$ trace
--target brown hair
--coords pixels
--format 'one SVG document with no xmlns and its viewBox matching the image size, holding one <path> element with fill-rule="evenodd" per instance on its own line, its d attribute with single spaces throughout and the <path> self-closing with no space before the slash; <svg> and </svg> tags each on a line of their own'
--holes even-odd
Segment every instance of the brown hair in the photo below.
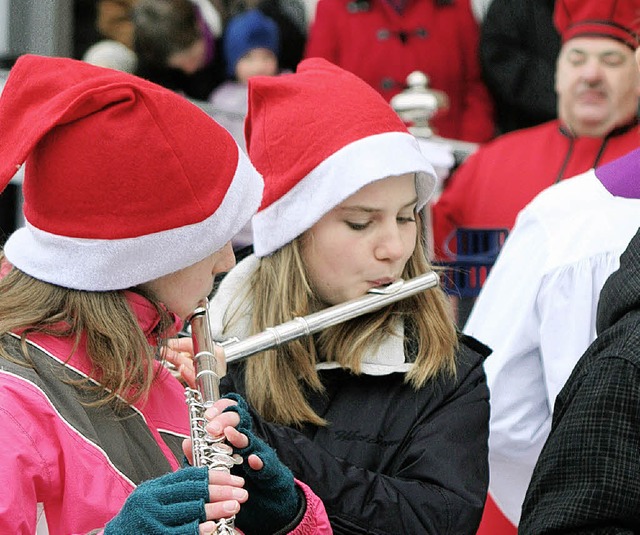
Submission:
<svg viewBox="0 0 640 535">
<path fill-rule="evenodd" d="M 98 406 L 113 402 L 120 397 L 131 404 L 147 395 L 155 376 L 153 362 L 156 358 L 157 348 L 150 345 L 127 301 L 124 291 L 93 292 L 69 289 L 38 280 L 13 267 L 6 276 L 0 279 L 0 337 L 10 332 L 20 332 L 22 349 L 28 366 L 30 361 L 26 341 L 29 335 L 36 332 L 63 338 L 71 337 L 74 341 L 72 352 L 65 357 L 69 359 L 81 343 L 86 343 L 86 351 L 93 365 L 92 376 L 99 378 L 101 385 L 96 385 L 87 379 L 71 382 L 95 393 L 97 401 L 90 404 Z M 162 344 L 161 336 L 173 322 L 171 317 L 160 304 L 151 297 L 138 289 L 132 291 L 144 294 L 157 309 L 161 319 L 156 329 L 158 336 L 158 349 Z M 5 348 L 0 343 L 0 355 L 12 360 Z M 5 261 L 4 254 L 0 251 L 0 266 Z"/>
<path fill-rule="evenodd" d="M 162 67 L 166 66 L 168 59 L 172 54 L 188 49 L 202 36 L 196 13 L 197 8 L 191 0 L 140 0 L 133 8 L 132 16 L 134 28 L 134 49 L 141 61 L 147 64 Z"/>
</svg>

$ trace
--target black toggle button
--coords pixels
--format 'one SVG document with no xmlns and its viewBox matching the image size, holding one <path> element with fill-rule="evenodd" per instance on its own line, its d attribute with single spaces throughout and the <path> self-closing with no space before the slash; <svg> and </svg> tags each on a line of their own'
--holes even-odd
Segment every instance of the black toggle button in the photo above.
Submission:
<svg viewBox="0 0 640 535">
<path fill-rule="evenodd" d="M 354 0 L 347 3 L 346 7 L 348 12 L 351 13 L 367 12 L 370 8 L 370 0 Z"/>
</svg>

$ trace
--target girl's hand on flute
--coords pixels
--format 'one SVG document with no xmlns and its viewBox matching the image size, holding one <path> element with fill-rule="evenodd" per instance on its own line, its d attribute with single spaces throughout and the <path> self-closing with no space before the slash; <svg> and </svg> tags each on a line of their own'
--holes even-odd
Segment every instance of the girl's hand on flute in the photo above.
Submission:
<svg viewBox="0 0 640 535">
<path fill-rule="evenodd" d="M 170 364 L 174 369 L 178 379 L 186 386 L 192 388 L 196 388 L 195 381 L 195 369 L 193 359 L 193 340 L 188 337 L 168 339 L 168 347 L 165 347 L 162 354 L 166 362 Z M 220 347 L 216 347 L 215 351 L 217 363 L 217 373 L 222 377 L 226 372 L 226 363 L 224 354 L 224 350 Z"/>
<path fill-rule="evenodd" d="M 238 394 L 227 394 L 205 411 L 204 415 L 208 422 L 205 426 L 206 432 L 215 437 L 224 435 L 227 443 L 233 447 L 234 454 L 240 455 L 244 462 L 233 469 L 236 473 L 242 474 L 245 482 L 244 487 L 253 498 L 250 510 L 240 509 L 236 516 L 236 526 L 246 533 L 268 533 L 277 532 L 290 523 L 298 514 L 304 504 L 304 496 L 297 490 L 292 473 L 278 458 L 274 450 L 252 432 L 252 422 L 246 401 Z M 191 451 L 185 450 L 185 454 L 189 457 Z M 185 441 L 186 445 L 190 446 L 190 441 Z"/>
<path fill-rule="evenodd" d="M 199 467 L 187 467 L 142 483 L 132 492 L 117 515 L 104 528 L 104 535 L 132 535 L 142 533 L 194 533 L 196 528 L 201 535 L 215 532 L 215 521 L 232 516 L 240 511 L 241 504 L 248 500 L 248 492 L 244 489 L 245 479 L 225 472 Z"/>
<path fill-rule="evenodd" d="M 240 418 L 236 412 L 223 412 L 229 407 L 236 405 L 236 401 L 222 397 L 203 413 L 208 422 L 205 427 L 207 432 L 213 437 L 218 437 L 224 434 L 226 439 L 233 448 L 242 448 L 247 446 L 248 442 L 247 437 L 234 428 L 240 423 Z M 193 464 L 192 446 L 191 439 L 185 439 L 182 444 L 182 448 L 188 463 Z"/>
<path fill-rule="evenodd" d="M 236 429 L 240 422 L 240 417 L 237 412 L 222 412 L 229 407 L 237 405 L 236 401 L 225 398 L 221 398 L 205 411 L 204 416 L 210 421 L 206 426 L 207 432 L 212 436 L 216 437 L 224 434 L 226 440 L 234 449 L 239 450 L 245 449 L 249 444 L 249 438 L 244 434 Z M 256 454 L 252 454 L 247 457 L 246 461 L 251 469 L 256 471 L 262 470 L 264 463 Z M 183 443 L 183 451 L 189 463 L 192 464 L 193 460 L 190 439 L 186 439 Z"/>
<path fill-rule="evenodd" d="M 228 472 L 217 470 L 209 470 L 209 503 L 205 503 L 205 513 L 208 521 L 199 525 L 199 534 L 206 535 L 215 532 L 216 525 L 213 521 L 231 517 L 239 512 L 242 504 L 246 502 L 248 498 L 248 493 L 243 487 L 245 483 L 243 477 L 232 475 Z"/>
<path fill-rule="evenodd" d="M 232 393 L 226 395 L 223 399 L 234 400 L 220 417 L 231 414 L 235 415 L 230 426 L 224 428 L 225 436 L 234 449 L 234 453 L 240 455 L 246 462 L 234 467 L 235 473 L 242 474 L 245 480 L 245 488 L 252 498 L 251 508 L 247 509 L 242 508 L 236 517 L 236 526 L 246 533 L 269 533 L 278 532 L 293 521 L 304 506 L 304 496 L 297 489 L 292 472 L 281 462 L 276 453 L 268 444 L 254 434 L 252 420 L 247 402 L 238 394 Z M 206 427 L 208 431 L 211 421 Z"/>
<path fill-rule="evenodd" d="M 193 360 L 193 340 L 189 337 L 175 338 L 168 340 L 168 345 L 163 348 L 162 355 L 166 362 L 170 364 L 174 374 L 182 383 L 191 388 L 195 388 L 195 370 Z"/>
<path fill-rule="evenodd" d="M 216 437 L 224 434 L 226 441 L 236 450 L 243 450 L 248 447 L 250 441 L 247 435 L 236 429 L 241 420 L 238 412 L 228 411 L 226 409 L 237 405 L 237 401 L 227 398 L 221 398 L 210 408 L 205 411 L 204 415 L 209 421 L 205 428 L 210 435 Z M 263 461 L 256 454 L 251 454 L 245 459 L 251 469 L 257 471 L 262 469 L 264 465 Z"/>
<path fill-rule="evenodd" d="M 216 527 L 215 523 L 208 520 L 218 520 L 222 518 L 228 518 L 238 513 L 242 504 L 248 500 L 248 492 L 243 488 L 245 481 L 243 477 L 232 475 L 226 471 L 214 470 L 209 470 L 209 496 L 210 502 L 205 504 L 205 509 L 207 521 L 199 525 L 199 535 L 207 535 L 215 532 Z M 222 398 L 214 403 L 205 413 L 205 417 L 216 422 L 215 429 L 223 428 L 226 439 L 233 447 L 240 447 L 248 445 L 248 440 L 246 436 L 234 429 L 233 425 L 238 425 L 240 419 L 237 414 L 222 412 L 227 408 L 237 403 L 233 400 Z M 189 463 L 193 463 L 192 444 L 190 439 L 186 439 L 183 443 L 183 451 Z M 255 462 L 248 461 L 252 466 L 256 466 Z M 221 433 L 213 434 L 208 430 L 213 436 L 217 436 Z"/>
</svg>

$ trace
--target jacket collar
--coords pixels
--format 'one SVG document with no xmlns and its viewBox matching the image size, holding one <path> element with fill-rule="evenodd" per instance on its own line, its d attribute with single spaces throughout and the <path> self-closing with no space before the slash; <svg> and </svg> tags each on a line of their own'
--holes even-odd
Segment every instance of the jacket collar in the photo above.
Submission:
<svg viewBox="0 0 640 535">
<path fill-rule="evenodd" d="M 151 345 L 156 345 L 157 341 L 157 334 L 155 330 L 159 323 L 160 317 L 155 307 L 146 298 L 141 295 L 131 291 L 125 291 L 125 296 L 129 305 L 132 309 L 142 331 Z M 182 325 L 182 321 L 178 316 L 171 312 L 167 311 L 173 319 L 173 324 L 167 332 L 161 334 L 168 337 L 175 335 L 180 329 Z"/>
</svg>

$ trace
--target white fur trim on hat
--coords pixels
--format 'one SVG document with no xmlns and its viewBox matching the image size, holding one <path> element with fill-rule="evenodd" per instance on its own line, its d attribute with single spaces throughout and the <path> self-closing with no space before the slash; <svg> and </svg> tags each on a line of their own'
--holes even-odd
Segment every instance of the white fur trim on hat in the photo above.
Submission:
<svg viewBox="0 0 640 535">
<path fill-rule="evenodd" d="M 262 178 L 240 149 L 236 172 L 221 204 L 211 216 L 201 222 L 134 238 L 118 239 L 92 239 L 72 238 L 53 234 L 40 230 L 29 224 L 13 233 L 6 242 L 5 253 L 9 262 L 22 271 L 37 279 L 68 288 L 91 291 L 105 291 L 129 288 L 193 265 L 223 247 L 248 222 L 259 206 L 263 188 Z"/>
<path fill-rule="evenodd" d="M 367 184 L 387 177 L 416 172 L 417 210 L 421 210 L 433 193 L 436 182 L 435 170 L 422 154 L 416 139 L 411 134 L 402 132 L 389 132 L 365 137 L 343 147 L 321 163 L 282 197 L 256 214 L 252 221 L 254 237 L 254 250 L 257 257 L 267 256 L 294 239 L 310 228 L 327 213 Z"/>
</svg>

